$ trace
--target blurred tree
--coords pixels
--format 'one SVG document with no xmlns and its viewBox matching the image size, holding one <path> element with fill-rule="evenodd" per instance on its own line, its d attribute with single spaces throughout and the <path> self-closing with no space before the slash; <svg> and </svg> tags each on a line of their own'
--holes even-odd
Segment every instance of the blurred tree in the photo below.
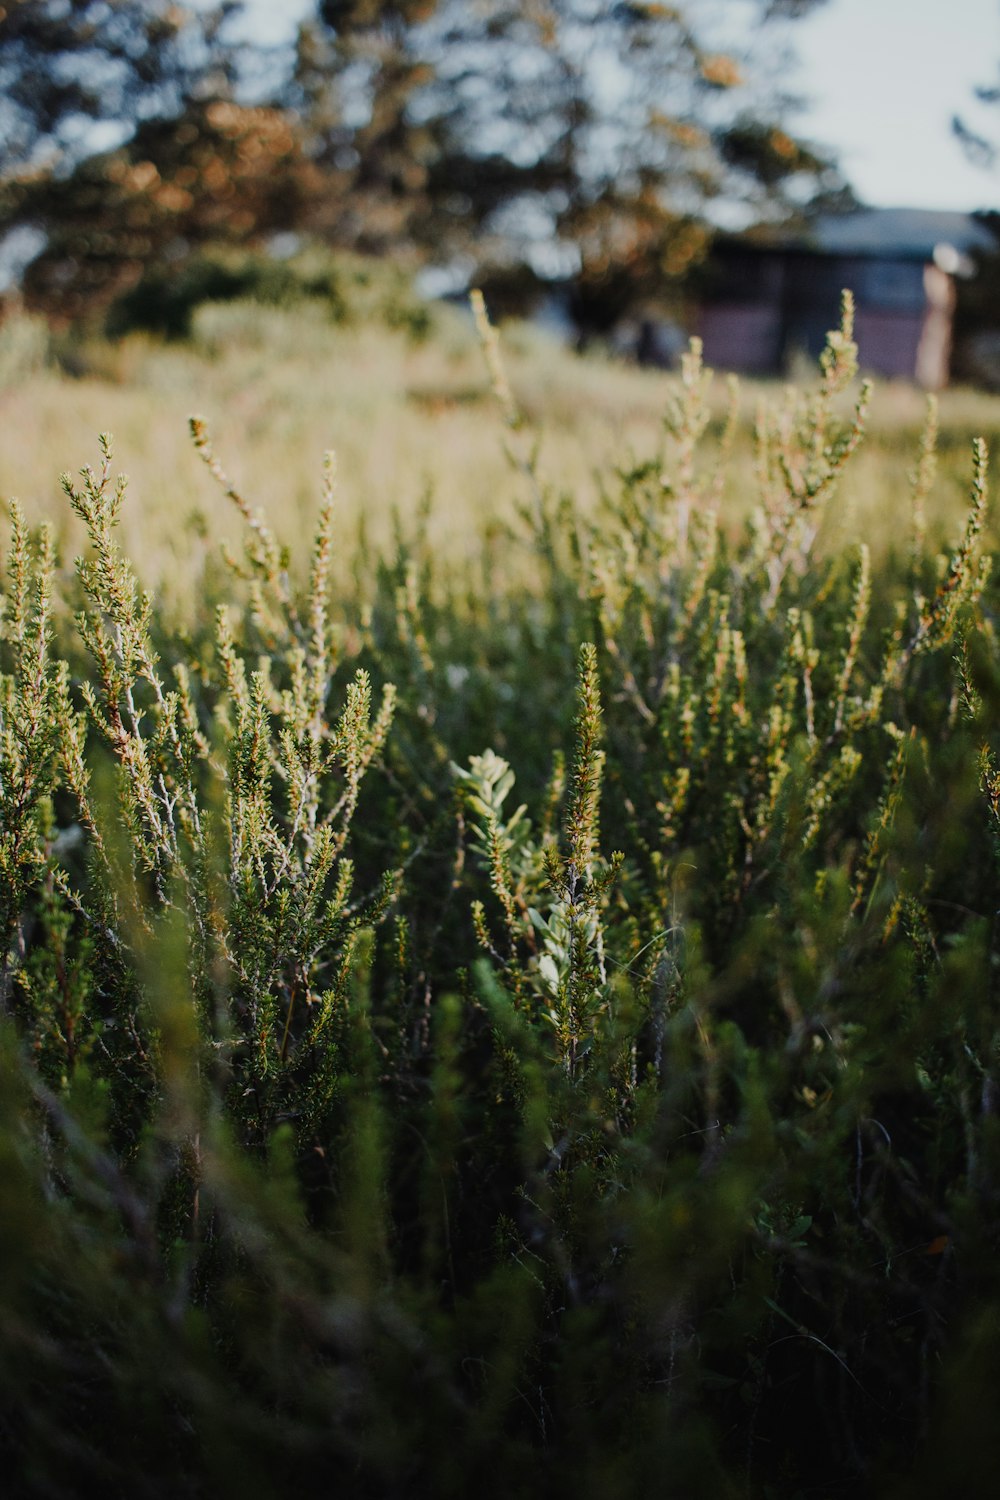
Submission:
<svg viewBox="0 0 1000 1500">
<path fill-rule="evenodd" d="M 43 246 L 24 272 L 22 290 L 26 303 L 60 321 L 96 320 L 148 270 L 180 264 L 189 252 L 211 239 L 240 243 L 302 219 L 305 200 L 317 191 L 316 170 L 302 160 L 290 120 L 279 110 L 246 108 L 234 99 L 248 52 L 233 24 L 242 12 L 242 0 L 193 0 L 181 5 L 162 0 L 11 0 L 0 7 L 0 229 L 29 225 L 43 232 Z"/>
<path fill-rule="evenodd" d="M 426 218 L 429 207 L 429 166 L 438 152 L 436 123 L 420 107 L 420 96 L 433 83 L 435 63 L 423 47 L 423 27 L 437 11 L 437 0 L 319 0 L 315 17 L 300 28 L 294 77 L 284 99 L 295 106 L 303 123 L 306 150 L 331 173 L 343 190 L 329 197 L 323 227 L 331 238 L 374 253 L 396 248 L 412 237 L 413 226 Z"/>
<path fill-rule="evenodd" d="M 573 280 L 576 318 L 582 330 L 601 332 L 638 303 L 680 283 L 708 248 L 715 204 L 737 205 L 749 221 L 783 217 L 843 184 L 831 165 L 788 131 L 786 120 L 795 103 L 781 88 L 783 26 L 824 0 L 724 0 L 673 5 L 636 0 L 318 0 L 298 35 L 293 67 L 273 69 L 266 111 L 235 104 L 266 48 L 228 24 L 242 8 L 233 0 L 175 5 L 157 0 L 13 0 L 0 8 L 0 80 L 8 84 L 0 165 L 0 223 L 43 225 L 49 244 L 27 273 L 26 290 L 33 303 L 68 318 L 87 305 L 94 311 L 152 260 L 175 261 L 209 234 L 242 241 L 276 228 L 308 230 L 334 243 L 372 252 L 408 250 L 439 262 L 458 260 L 515 302 L 549 279 Z M 94 158 L 94 124 L 114 125 L 123 144 Z"/>
<path fill-rule="evenodd" d="M 954 331 L 955 340 L 954 373 L 960 378 L 1000 390 L 1000 211 L 988 210 L 976 216 L 993 237 L 994 246 L 974 253 L 975 273 L 960 283 Z M 971 162 L 993 176 L 1000 160 L 1000 142 L 978 116 L 974 125 L 964 117 L 956 115 L 952 120 L 952 131 Z M 973 92 L 977 105 L 995 110 L 1000 104 L 1000 71 L 998 67 L 996 84 L 978 86 Z"/>
<path fill-rule="evenodd" d="M 745 0 L 722 7 L 594 0 L 321 0 L 300 35 L 293 95 L 311 137 L 309 150 L 351 172 L 350 211 L 359 243 L 376 248 L 405 234 L 438 257 L 464 254 L 508 278 L 570 274 L 576 278 L 581 316 L 603 304 L 609 321 L 639 295 L 682 277 L 703 256 L 709 237 L 709 206 L 725 198 L 753 218 L 785 216 L 819 191 L 833 193 L 844 186 L 830 163 L 790 134 L 783 123 L 794 103 L 774 81 L 776 23 L 802 16 L 823 0 Z M 720 45 L 726 21 L 741 39 L 730 51 Z"/>
<path fill-rule="evenodd" d="M 86 156 L 100 139 L 94 125 L 109 126 L 121 140 L 142 118 L 179 115 L 192 96 L 226 94 L 232 79 L 232 56 L 225 39 L 225 25 L 240 7 L 239 0 L 223 0 L 194 7 L 163 0 L 7 0 L 0 8 L 0 177 L 24 166 L 72 164 Z"/>
<path fill-rule="evenodd" d="M 975 165 L 990 169 L 995 167 L 1000 157 L 1000 148 L 997 141 L 984 132 L 981 126 L 970 124 L 966 118 L 956 114 L 952 119 L 952 129 L 970 160 Z M 978 104 L 993 108 L 1000 106 L 1000 68 L 998 68 L 997 81 L 990 85 L 982 85 L 974 89 L 974 96 Z"/>
<path fill-rule="evenodd" d="M 67 178 L 49 173 L 20 174 L 0 183 L 0 221 L 45 224 L 48 242 L 25 272 L 22 292 L 27 305 L 63 322 L 98 321 L 114 301 L 132 291 L 141 278 L 169 272 L 205 244 L 243 244 L 306 220 L 310 204 L 320 199 L 328 183 L 315 164 L 304 158 L 291 119 L 281 110 L 247 107 L 219 99 L 190 104 L 180 117 L 145 121 L 119 149 L 86 158 Z"/>
</svg>

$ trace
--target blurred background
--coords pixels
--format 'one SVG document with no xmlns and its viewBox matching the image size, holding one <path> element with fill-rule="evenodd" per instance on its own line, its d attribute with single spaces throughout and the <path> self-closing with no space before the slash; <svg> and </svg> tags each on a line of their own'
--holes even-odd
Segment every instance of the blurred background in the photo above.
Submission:
<svg viewBox="0 0 1000 1500">
<path fill-rule="evenodd" d="M 406 273 L 421 295 L 458 297 L 481 284 L 496 315 L 525 317 L 583 348 L 596 343 L 643 363 L 670 366 L 693 331 L 716 366 L 766 375 L 787 373 L 799 356 L 816 354 L 845 284 L 855 290 L 863 365 L 935 389 L 954 379 L 1000 385 L 1000 266 L 996 196 L 1000 111 L 1000 7 L 983 0 L 691 0 L 677 5 L 616 0 L 206 0 L 9 0 L 0 7 L 0 291 L 5 311 L 41 315 L 49 326 L 116 337 L 135 329 L 183 337 L 198 304 L 236 298 L 337 297 L 329 254 L 359 256 Z"/>
</svg>

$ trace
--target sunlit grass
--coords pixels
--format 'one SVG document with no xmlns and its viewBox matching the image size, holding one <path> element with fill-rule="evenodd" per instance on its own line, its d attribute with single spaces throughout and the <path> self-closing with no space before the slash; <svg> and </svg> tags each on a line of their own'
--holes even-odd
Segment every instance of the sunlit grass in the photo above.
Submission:
<svg viewBox="0 0 1000 1500">
<path fill-rule="evenodd" d="M 183 605 L 194 531 L 222 540 L 238 536 L 238 517 L 192 450 L 187 418 L 197 412 L 207 420 L 217 452 L 235 484 L 293 542 L 310 534 L 317 511 L 322 454 L 335 450 L 338 475 L 336 574 L 350 567 L 360 523 L 378 553 L 391 547 L 396 514 L 407 530 L 417 510 L 429 501 L 428 537 L 439 559 L 460 566 L 479 554 L 483 534 L 513 520 L 526 488 L 505 450 L 504 431 L 470 319 L 457 310 L 440 309 L 424 342 L 379 324 L 334 326 L 319 309 L 277 310 L 250 304 L 205 305 L 196 315 L 192 342 L 170 345 L 135 334 L 121 342 L 70 348 L 63 360 L 77 375 L 40 361 L 37 336 L 27 332 L 6 362 L 0 404 L 5 439 L 0 457 L 0 496 L 19 496 L 31 520 L 52 519 L 66 557 L 80 544 L 56 479 L 94 450 L 98 431 L 113 432 L 117 460 L 130 476 L 133 502 L 122 520 L 122 541 L 147 583 Z M 663 415 L 672 377 L 594 355 L 580 357 L 528 324 L 504 329 L 505 355 L 515 397 L 526 423 L 517 440 L 527 452 L 536 444 L 542 481 L 589 512 L 617 469 L 655 461 L 663 440 Z M 922 393 L 901 384 L 876 388 L 870 431 L 827 523 L 837 544 L 856 531 L 877 553 L 894 545 L 908 505 L 908 476 L 925 407 Z M 971 437 L 1000 427 L 1000 397 L 958 389 L 941 396 L 941 465 L 927 513 L 932 537 L 958 524 L 968 490 Z M 723 498 L 723 525 L 742 520 L 752 490 L 752 430 L 757 404 L 781 397 L 778 383 L 743 382 L 740 398 L 740 428 Z M 712 393 L 722 424 L 728 393 L 720 376 Z"/>
</svg>

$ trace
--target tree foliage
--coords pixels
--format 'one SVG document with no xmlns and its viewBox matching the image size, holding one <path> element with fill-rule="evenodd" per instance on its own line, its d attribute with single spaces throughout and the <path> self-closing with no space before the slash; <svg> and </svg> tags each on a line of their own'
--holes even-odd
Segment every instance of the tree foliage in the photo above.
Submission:
<svg viewBox="0 0 1000 1500">
<path fill-rule="evenodd" d="M 974 254 L 975 274 L 960 286 L 956 321 L 957 371 L 960 376 L 997 388 L 1000 383 L 1000 214 L 992 208 L 976 216 L 994 237 L 995 245 L 989 250 L 979 250 Z M 973 121 L 967 115 L 954 115 L 951 129 L 969 161 L 984 171 L 984 187 L 1000 165 L 1000 137 L 985 124 L 986 111 L 1000 109 L 1000 68 L 998 64 L 995 83 L 976 87 L 973 93 L 978 109 Z"/>
<path fill-rule="evenodd" d="M 232 73 L 223 34 L 226 22 L 238 7 L 236 0 L 225 0 L 195 9 L 166 0 L 12 0 L 0 9 L 0 172 L 5 173 L 41 158 L 78 159 L 88 153 L 88 130 L 99 121 L 127 132 L 136 121 L 155 115 L 177 115 L 194 92 L 224 92 Z"/>
<path fill-rule="evenodd" d="M 988 170 L 996 168 L 1000 157 L 1000 148 L 996 139 L 986 132 L 980 124 L 972 124 L 965 115 L 956 114 L 952 119 L 952 129 L 970 161 L 974 164 Z M 977 86 L 973 92 L 978 105 L 995 109 L 1000 106 L 1000 65 L 998 65 L 995 83 Z"/>
<path fill-rule="evenodd" d="M 602 0 L 492 0 L 477 6 L 446 0 L 325 0 L 301 35 L 296 85 L 321 149 L 354 165 L 354 182 L 381 202 L 395 201 L 412 234 L 426 244 L 466 252 L 473 237 L 479 261 L 581 273 L 584 281 L 622 275 L 636 282 L 682 277 L 706 247 L 706 215 L 717 200 L 740 201 L 753 216 L 780 214 L 838 180 L 830 165 L 783 127 L 790 101 L 767 75 L 750 44 L 723 51 L 702 8 L 648 3 L 607 4 Z M 778 6 L 756 2 L 738 9 L 759 40 L 769 22 L 806 12 L 809 3 Z M 362 223 L 361 234 L 380 234 Z"/>
<path fill-rule="evenodd" d="M 48 243 L 26 271 L 23 289 L 27 302 L 61 321 L 95 320 L 153 270 L 173 271 L 203 245 L 223 241 L 240 244 L 302 222 L 309 204 L 319 197 L 323 184 L 315 167 L 304 158 L 290 122 L 280 110 L 244 107 L 223 99 L 193 104 L 180 117 L 144 121 L 126 144 L 111 152 L 89 157 L 66 179 L 47 174 L 0 183 L 0 213 L 9 218 L 46 223 Z"/>
<path fill-rule="evenodd" d="M 399 251 L 476 266 L 479 276 L 576 280 L 579 321 L 611 324 L 625 308 L 682 280 L 708 247 L 715 204 L 737 202 L 751 219 L 787 216 L 816 194 L 842 185 L 833 167 L 787 129 L 791 101 L 775 78 L 783 25 L 820 0 L 745 0 L 708 12 L 702 6 L 593 0 L 316 0 L 286 69 L 275 54 L 266 99 L 247 105 L 248 78 L 263 76 L 261 44 L 236 40 L 234 0 L 191 10 L 150 0 L 65 6 L 39 0 L 9 7 L 0 23 L 0 71 L 10 84 L 8 150 L 0 162 L 0 216 L 5 222 L 42 224 L 50 244 L 28 278 L 31 297 L 63 316 L 99 306 L 153 257 L 170 261 L 211 232 L 240 242 L 279 228 L 305 230 L 331 242 L 374 253 Z M 128 138 L 107 156 L 85 157 L 88 122 L 115 123 Z M 55 166 L 26 172 L 48 152 Z"/>
</svg>

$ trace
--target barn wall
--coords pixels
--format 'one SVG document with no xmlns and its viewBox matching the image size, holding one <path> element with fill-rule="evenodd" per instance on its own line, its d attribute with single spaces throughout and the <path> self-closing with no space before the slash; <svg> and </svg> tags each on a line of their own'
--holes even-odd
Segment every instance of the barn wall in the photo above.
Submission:
<svg viewBox="0 0 1000 1500">
<path fill-rule="evenodd" d="M 855 322 L 855 336 L 859 351 L 859 362 L 862 370 L 887 378 L 915 379 L 917 355 L 924 324 L 923 312 L 899 312 L 868 307 L 857 310 Z"/>
<path fill-rule="evenodd" d="M 718 368 L 759 375 L 784 373 L 796 353 L 816 358 L 824 345 L 826 332 L 838 322 L 841 290 L 853 291 L 856 307 L 855 332 L 862 369 L 883 377 L 914 380 L 931 390 L 947 384 L 954 292 L 952 278 L 934 267 L 901 255 L 867 256 L 776 251 L 744 252 L 728 256 L 722 261 L 714 298 L 702 306 L 697 323 L 707 363 Z"/>
<path fill-rule="evenodd" d="M 779 307 L 775 304 L 722 303 L 702 308 L 698 322 L 698 331 L 703 343 L 704 358 L 709 366 L 760 375 L 774 373 L 779 368 L 781 360 L 781 320 Z"/>
</svg>

